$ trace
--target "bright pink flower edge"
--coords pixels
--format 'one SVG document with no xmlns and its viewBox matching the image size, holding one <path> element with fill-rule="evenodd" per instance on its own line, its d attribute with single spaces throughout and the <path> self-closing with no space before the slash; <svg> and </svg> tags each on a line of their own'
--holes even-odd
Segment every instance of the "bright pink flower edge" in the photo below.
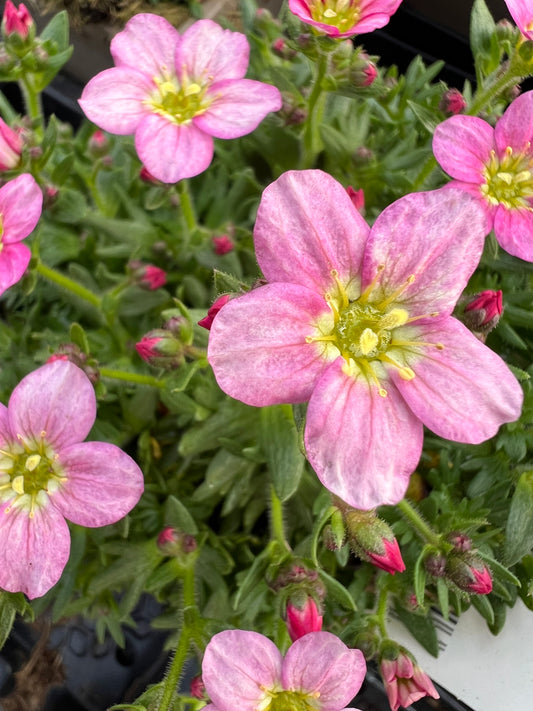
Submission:
<svg viewBox="0 0 533 711">
<path fill-rule="evenodd" d="M 302 21 L 318 29 L 322 33 L 338 39 L 371 32 L 385 26 L 398 8 L 402 0 L 351 0 L 351 5 L 359 11 L 359 16 L 351 27 L 342 32 L 335 26 L 313 19 L 312 10 L 313 3 L 308 0 L 289 0 L 289 10 Z M 316 0 L 316 4 L 320 4 L 321 0 Z"/>
</svg>

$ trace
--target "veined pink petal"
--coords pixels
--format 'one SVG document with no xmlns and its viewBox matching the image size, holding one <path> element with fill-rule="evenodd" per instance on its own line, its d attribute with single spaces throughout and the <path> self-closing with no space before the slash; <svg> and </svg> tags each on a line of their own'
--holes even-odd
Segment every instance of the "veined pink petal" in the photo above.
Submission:
<svg viewBox="0 0 533 711">
<path fill-rule="evenodd" d="M 135 145 L 140 159 L 152 175 L 159 180 L 166 183 L 174 183 L 186 178 L 194 177 L 206 169 L 212 160 L 214 148 L 213 138 L 199 129 L 193 123 L 178 125 L 156 114 L 152 114 L 145 117 L 140 124 L 135 135 Z"/>
<path fill-rule="evenodd" d="M 323 298 L 306 288 L 293 284 L 273 283 L 251 291 L 240 297 L 232 299 L 219 311 L 211 326 L 208 350 L 208 358 L 220 387 L 228 394 L 250 405 L 261 406 L 274 404 L 303 402 L 308 399 L 315 384 L 331 357 L 320 344 L 306 343 L 306 336 L 316 336 L 318 332 L 315 325 L 320 319 L 332 325 L 331 311 Z"/>
<path fill-rule="evenodd" d="M 494 139 L 500 155 L 503 155 L 507 147 L 513 148 L 513 154 L 520 153 L 532 154 L 531 142 L 533 135 L 533 91 L 528 91 L 514 99 L 503 115 L 496 124 L 494 131 Z M 533 21 L 533 6 L 529 12 Z"/>
<path fill-rule="evenodd" d="M 463 181 L 477 183 L 483 182 L 482 173 L 490 158 L 490 151 L 495 148 L 493 128 L 485 121 L 477 117 L 472 116 L 456 115 L 445 120 L 436 127 L 433 138 L 433 150 L 435 157 L 443 169 L 452 177 Z"/>
<path fill-rule="evenodd" d="M 25 272 L 31 257 L 31 251 L 25 244 L 6 244 L 0 253 L 0 295 L 11 286 L 19 281 Z"/>
<path fill-rule="evenodd" d="M 526 261 L 533 262 L 533 213 L 531 209 L 521 208 L 509 209 L 500 204 L 497 207 L 494 219 L 494 232 L 497 240 L 503 249 L 509 253 Z"/>
<path fill-rule="evenodd" d="M 0 402 L 0 447 L 4 447 L 6 444 L 11 443 L 13 439 L 13 435 L 10 427 L 8 413 L 8 408 Z"/>
<path fill-rule="evenodd" d="M 70 549 L 70 537 L 67 525 L 60 513 L 52 506 L 35 507 L 34 516 L 31 520 L 27 509 L 13 507 L 9 512 L 5 513 L 8 502 L 4 502 L 0 507 L 0 537 L 2 541 L 0 548 L 0 587 L 10 592 L 23 592 L 31 599 L 44 595 L 59 579 L 68 560 Z"/>
<path fill-rule="evenodd" d="M 533 9 L 529 0 L 505 0 L 508 9 L 516 24 L 524 36 L 531 40 L 533 39 Z"/>
<path fill-rule="evenodd" d="M 85 439 L 93 424 L 96 416 L 96 400 L 92 384 L 82 370 L 69 361 L 58 360 L 44 365 L 26 376 L 14 389 L 8 404 L 10 427 L 14 436 L 20 435 L 27 442 L 40 442 L 42 431 L 44 440 L 56 450 Z"/>
<path fill-rule="evenodd" d="M 360 0 L 359 4 L 360 14 L 360 19 L 356 26 L 358 34 L 367 33 L 385 26 L 390 21 L 390 17 L 396 12 L 402 0 Z"/>
<path fill-rule="evenodd" d="M 282 656 L 276 646 L 267 638 L 257 632 L 237 630 L 227 630 L 215 635 L 207 645 L 202 666 L 202 677 L 209 696 L 219 711 L 256 711 L 259 702 L 267 696 L 266 690 L 273 689 L 278 686 L 281 672 Z"/>
<path fill-rule="evenodd" d="M 122 66 L 136 69 L 150 77 L 163 76 L 166 71 L 169 75 L 174 73 L 174 61 L 176 46 L 180 39 L 178 31 L 164 18 L 155 14 L 141 13 L 132 17 L 126 24 L 123 30 L 112 39 L 110 49 L 114 60 L 117 67 Z"/>
<path fill-rule="evenodd" d="M 2 220 L 0 234 L 0 243 L 7 244 L 18 242 L 28 236 L 35 228 L 41 215 L 42 207 L 42 192 L 33 177 L 29 174 L 22 174 L 0 188 L 0 213 Z"/>
<path fill-rule="evenodd" d="M 384 210 L 378 217 L 372 229 L 368 240 L 363 264 L 362 281 L 363 290 L 376 276 L 381 264 L 384 268 L 378 281 L 384 296 L 392 294 L 414 277 L 414 281 L 394 300 L 394 304 L 404 304 L 411 317 L 434 312 L 445 314 L 451 313 L 469 278 L 477 266 L 482 252 L 487 223 L 484 212 L 478 201 L 462 190 L 448 188 L 424 193 L 413 193 L 401 198 Z"/>
<path fill-rule="evenodd" d="M 393 384 L 385 381 L 381 384 L 387 391 L 387 397 L 379 396 L 376 384 L 360 374 L 356 378 L 343 373 L 344 359 L 338 358 L 319 379 L 309 402 L 305 432 L 305 443 L 308 460 L 326 488 L 357 509 L 368 510 L 384 504 L 394 504 L 403 498 L 411 474 L 417 466 L 422 448 L 423 431 L 422 424 L 405 403 Z"/>
<path fill-rule="evenodd" d="M 221 81 L 214 83 L 206 93 L 206 99 L 215 97 L 206 112 L 194 118 L 194 125 L 217 138 L 228 139 L 240 137 L 253 131 L 269 112 L 278 111 L 281 107 L 281 96 L 279 90 L 273 86 L 262 82 L 245 79 Z"/>
<path fill-rule="evenodd" d="M 516 420 L 520 415 L 523 397 L 522 389 L 514 376 L 501 358 L 482 343 L 462 324 L 454 318 L 445 318 L 424 323 L 423 341 L 444 344 L 444 349 L 440 350 L 434 347 L 427 347 L 423 358 L 412 365 L 415 375 L 414 380 L 404 381 L 393 371 L 391 376 L 409 406 L 425 425 L 439 436 L 456 441 L 477 444 L 495 435 L 502 424 Z"/>
<path fill-rule="evenodd" d="M 241 33 L 226 30 L 207 18 L 196 22 L 185 31 L 177 48 L 175 61 L 178 73 L 184 66 L 189 77 L 197 81 L 202 79 L 212 81 L 212 77 L 217 82 L 229 79 L 240 79 L 244 77 L 248 68 L 249 56 L 249 44 L 245 36 Z"/>
<path fill-rule="evenodd" d="M 53 503 L 66 518 L 79 525 L 90 527 L 96 527 L 114 523 L 130 512 L 137 503 L 143 491 L 144 485 L 142 473 L 135 461 L 118 447 L 110 443 L 98 442 L 83 442 L 69 445 L 60 451 L 58 462 L 63 469 L 67 481 L 51 496 Z"/>
<path fill-rule="evenodd" d="M 319 693 L 320 711 L 338 711 L 357 694 L 365 677 L 366 665 L 363 655 L 360 650 L 348 648 L 337 636 L 325 631 L 308 633 L 294 642 L 287 652 L 282 666 L 281 679 L 283 688 L 287 690 Z"/>
<path fill-rule="evenodd" d="M 323 294 L 336 288 L 332 270 L 337 272 L 340 280 L 345 286 L 348 281 L 356 282 L 360 269 L 364 247 L 370 228 L 355 208 L 346 190 L 331 176 L 319 170 L 288 171 L 265 189 L 259 206 L 254 233 L 256 257 L 265 277 L 271 282 L 282 281 L 300 284 Z"/>
<path fill-rule="evenodd" d="M 142 119 L 150 113 L 150 108 L 143 103 L 156 88 L 151 78 L 131 67 L 115 67 L 103 71 L 91 79 L 83 90 L 79 103 L 86 116 L 94 123 L 104 130 L 120 135 L 127 135 L 134 133 Z"/>
</svg>

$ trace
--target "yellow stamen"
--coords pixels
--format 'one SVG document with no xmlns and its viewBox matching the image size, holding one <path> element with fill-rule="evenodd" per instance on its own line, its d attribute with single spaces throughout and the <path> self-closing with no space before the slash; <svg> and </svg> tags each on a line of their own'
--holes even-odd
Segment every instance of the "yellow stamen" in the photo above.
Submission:
<svg viewBox="0 0 533 711">
<path fill-rule="evenodd" d="M 41 455 L 37 454 L 32 454 L 26 459 L 25 466 L 26 469 L 31 472 L 34 471 L 39 464 L 41 460 Z"/>
<path fill-rule="evenodd" d="M 395 290 L 390 294 L 382 301 L 381 301 L 376 305 L 381 311 L 385 308 L 391 303 L 397 299 L 415 280 L 415 275 L 410 275 L 404 283 L 399 288 Z"/>
<path fill-rule="evenodd" d="M 25 493 L 24 488 L 24 477 L 23 475 L 19 475 L 12 480 L 11 484 L 12 488 L 17 494 L 22 495 Z"/>
<path fill-rule="evenodd" d="M 376 274 L 370 283 L 365 289 L 360 296 L 358 300 L 360 303 L 365 304 L 368 300 L 368 298 L 373 290 L 382 273 L 385 268 L 385 265 L 378 265 Z"/>
</svg>

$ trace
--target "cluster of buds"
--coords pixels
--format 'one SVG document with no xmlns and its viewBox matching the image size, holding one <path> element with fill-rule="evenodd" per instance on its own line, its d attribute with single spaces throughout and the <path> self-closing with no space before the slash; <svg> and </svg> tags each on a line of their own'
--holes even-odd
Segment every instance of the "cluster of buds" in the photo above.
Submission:
<svg viewBox="0 0 533 711">
<path fill-rule="evenodd" d="M 59 360 L 70 361 L 84 371 L 91 382 L 94 386 L 99 381 L 100 377 L 97 361 L 93 358 L 85 353 L 75 343 L 67 343 L 59 345 L 56 351 L 45 362 L 50 363 Z"/>
<path fill-rule="evenodd" d="M 177 308 L 162 311 L 163 324 L 161 328 L 154 329 L 145 334 L 135 346 L 137 352 L 141 358 L 151 366 L 168 370 L 175 369 L 183 365 L 187 356 L 195 357 L 196 351 L 192 345 L 193 337 L 193 327 L 186 310 L 179 302 Z"/>
<path fill-rule="evenodd" d="M 167 526 L 161 530 L 157 538 L 157 544 L 158 548 L 163 555 L 171 557 L 181 558 L 197 550 L 197 541 L 193 535 L 187 534 L 180 530 L 170 526 Z"/>
<path fill-rule="evenodd" d="M 284 92 L 282 95 L 282 106 L 278 114 L 286 126 L 298 126 L 305 122 L 307 115 L 307 110 L 299 98 L 288 92 Z"/>
<path fill-rule="evenodd" d="M 503 312 L 502 291 L 486 290 L 471 297 L 466 303 L 462 317 L 464 323 L 480 340 L 485 341 L 486 337 L 495 327 L 498 323 Z"/>
<path fill-rule="evenodd" d="M 166 284 L 166 273 L 163 269 L 151 264 L 146 264 L 139 260 L 131 260 L 127 266 L 133 283 L 147 290 L 155 290 L 162 287 Z"/>
<path fill-rule="evenodd" d="M 447 537 L 447 542 L 453 546 L 452 551 L 444 552 L 437 549 L 429 551 L 424 561 L 425 568 L 430 575 L 437 578 L 445 578 L 465 593 L 488 594 L 492 589 L 492 579 L 490 571 L 480 556 L 472 547 L 472 541 L 469 536 L 461 532 L 452 532 Z"/>
<path fill-rule="evenodd" d="M 439 695 L 430 678 L 420 668 L 407 650 L 391 640 L 386 640 L 381 645 L 379 667 L 387 695 L 392 711 L 397 711 L 401 706 L 406 708 L 427 695 L 438 700 Z"/>
<path fill-rule="evenodd" d="M 372 85 L 378 76 L 378 70 L 376 65 L 370 56 L 363 51 L 358 51 L 350 40 L 345 40 L 339 44 L 337 50 L 332 54 L 331 63 L 331 71 L 330 78 L 338 85 L 350 86 L 357 89 L 366 88 Z"/>
<path fill-rule="evenodd" d="M 322 630 L 323 612 L 323 602 L 326 592 L 325 586 L 319 578 L 317 570 L 309 569 L 303 562 L 292 562 L 280 570 L 276 578 L 269 582 L 270 587 L 281 596 L 288 633 L 293 642 L 308 633 Z"/>
</svg>

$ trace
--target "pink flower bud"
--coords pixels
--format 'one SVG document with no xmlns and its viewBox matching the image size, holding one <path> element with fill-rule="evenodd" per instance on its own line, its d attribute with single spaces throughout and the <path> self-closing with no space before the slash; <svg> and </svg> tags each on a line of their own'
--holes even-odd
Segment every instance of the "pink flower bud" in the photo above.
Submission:
<svg viewBox="0 0 533 711">
<path fill-rule="evenodd" d="M 457 551 L 466 552 L 472 550 L 472 539 L 464 533 L 460 532 L 452 532 L 447 536 L 447 540 L 452 544 Z"/>
<path fill-rule="evenodd" d="M 0 118 L 0 171 L 8 170 L 16 167 L 20 161 L 23 144 L 20 135 L 11 128 Z"/>
<path fill-rule="evenodd" d="M 3 18 L 4 35 L 8 37 L 15 34 L 23 39 L 27 38 L 30 29 L 34 24 L 33 18 L 23 3 L 16 7 L 10 0 L 6 0 Z"/>
<path fill-rule="evenodd" d="M 96 156 L 102 156 L 106 154 L 109 148 L 109 139 L 105 133 L 101 130 L 97 129 L 91 136 L 88 143 L 88 147 L 91 153 Z"/>
<path fill-rule="evenodd" d="M 181 556 L 195 551 L 197 547 L 196 539 L 192 536 L 168 525 L 160 531 L 157 540 L 157 545 L 159 549 L 164 555 L 171 556 Z"/>
<path fill-rule="evenodd" d="M 357 556 L 392 574 L 405 571 L 405 567 L 398 544 L 390 527 L 372 511 L 361 511 L 342 505 L 349 543 L 352 549 Z"/>
<path fill-rule="evenodd" d="M 190 694 L 193 698 L 202 699 L 206 699 L 205 686 L 201 675 L 198 675 L 191 680 L 190 687 Z"/>
<path fill-rule="evenodd" d="M 438 699 L 439 695 L 430 679 L 412 659 L 408 652 L 394 643 L 388 642 L 380 663 L 380 672 L 384 682 L 387 695 L 392 711 L 397 711 L 401 707 L 406 707 L 426 696 Z"/>
<path fill-rule="evenodd" d="M 492 578 L 489 570 L 480 557 L 474 553 L 456 554 L 450 554 L 446 568 L 446 575 L 457 587 L 466 592 L 480 594 L 489 594 L 492 590 Z"/>
<path fill-rule="evenodd" d="M 129 269 L 132 270 L 132 276 L 136 284 L 148 290 L 155 290 L 165 285 L 166 281 L 166 272 L 160 268 L 150 264 L 145 264 L 136 260 L 132 260 L 128 265 Z"/>
<path fill-rule="evenodd" d="M 352 84 L 358 88 L 368 87 L 374 82 L 378 75 L 378 71 L 376 66 L 365 52 L 360 52 L 355 58 L 350 71 L 350 76 Z"/>
<path fill-rule="evenodd" d="M 445 115 L 455 115 L 461 113 L 466 107 L 466 101 L 464 97 L 458 89 L 452 88 L 445 91 L 439 103 L 439 108 Z"/>
<path fill-rule="evenodd" d="M 208 330 L 210 330 L 214 319 L 218 313 L 222 308 L 231 298 L 229 294 L 226 294 L 219 297 L 213 304 L 209 309 L 207 314 L 202 320 L 198 321 L 198 325 Z"/>
<path fill-rule="evenodd" d="M 183 344 L 172 335 L 169 331 L 162 329 L 154 329 L 144 336 L 135 346 L 137 352 L 141 358 L 151 366 L 168 369 L 176 368 L 183 364 L 184 360 L 183 351 Z"/>
<path fill-rule="evenodd" d="M 347 186 L 346 190 L 353 204 L 358 211 L 363 214 L 365 206 L 365 199 L 364 192 L 363 188 L 356 190 L 351 186 Z"/>
<path fill-rule="evenodd" d="M 163 183 L 153 176 L 144 165 L 139 172 L 139 177 L 143 182 L 152 184 L 157 185 L 163 185 Z"/>
<path fill-rule="evenodd" d="M 486 290 L 474 296 L 466 305 L 464 311 L 464 322 L 471 330 L 486 334 L 496 326 L 503 311 L 502 296 L 502 291 Z"/>
<path fill-rule="evenodd" d="M 294 604 L 292 600 L 289 600 L 286 611 L 286 620 L 288 632 L 290 637 L 293 642 L 311 632 L 321 631 L 323 618 L 319 611 L 315 600 L 309 596 L 305 601 L 303 605 Z"/>
<path fill-rule="evenodd" d="M 234 250 L 234 244 L 229 235 L 225 234 L 220 236 L 214 236 L 212 239 L 213 246 L 215 254 L 221 256 L 226 254 Z"/>
</svg>

